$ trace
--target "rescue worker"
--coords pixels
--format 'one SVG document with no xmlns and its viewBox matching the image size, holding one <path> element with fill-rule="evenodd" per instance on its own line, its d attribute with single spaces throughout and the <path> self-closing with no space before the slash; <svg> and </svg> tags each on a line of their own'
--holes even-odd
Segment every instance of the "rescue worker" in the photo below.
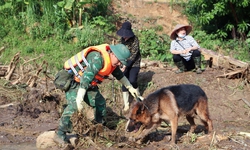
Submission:
<svg viewBox="0 0 250 150">
<path fill-rule="evenodd" d="M 77 111 L 81 113 L 83 109 L 83 102 L 87 103 L 87 104 L 93 108 L 94 112 L 95 121 L 98 123 L 105 123 L 106 107 L 106 103 L 105 99 L 101 94 L 98 88 L 97 84 L 101 83 L 103 79 L 107 77 L 111 74 L 125 86 L 134 97 L 138 97 L 139 95 L 138 91 L 135 89 L 133 87 L 120 69 L 120 64 L 127 65 L 126 59 L 131 55 L 129 51 L 125 45 L 121 44 L 114 45 L 102 44 L 103 45 L 93 46 L 89 47 L 80 52 L 65 62 L 64 67 L 70 73 L 74 73 L 75 80 L 71 84 L 69 88 L 65 93 L 66 94 L 67 106 L 64 110 L 62 115 L 60 119 L 59 126 L 54 137 L 54 141 L 59 144 L 66 144 L 69 142 L 66 138 L 66 133 L 72 132 L 72 123 L 70 119 L 73 113 Z"/>
</svg>

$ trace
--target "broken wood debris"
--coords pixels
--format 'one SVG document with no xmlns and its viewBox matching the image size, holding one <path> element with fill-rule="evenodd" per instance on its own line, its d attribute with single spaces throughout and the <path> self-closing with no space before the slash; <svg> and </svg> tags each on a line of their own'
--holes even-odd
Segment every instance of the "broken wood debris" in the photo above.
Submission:
<svg viewBox="0 0 250 150">
<path fill-rule="evenodd" d="M 250 82 L 250 78 L 249 69 L 250 65 L 247 63 L 233 58 L 228 56 L 225 56 L 214 51 L 205 49 L 206 48 L 201 48 L 201 52 L 205 59 L 206 60 L 212 60 L 212 65 L 216 67 L 221 67 L 225 69 L 227 73 L 218 76 L 215 78 L 220 78 L 237 79 L 245 79 L 249 82 Z"/>
<path fill-rule="evenodd" d="M 30 87 L 34 87 L 35 86 L 38 79 L 43 77 L 40 75 L 42 72 L 45 77 L 46 83 L 47 81 L 48 83 L 47 79 L 52 80 L 54 80 L 46 74 L 48 66 L 48 62 L 44 61 L 40 65 L 35 62 L 36 60 L 41 58 L 43 55 L 27 60 L 24 59 L 20 57 L 20 52 L 19 52 L 15 54 L 15 55 L 12 59 L 9 65 L 0 65 L 0 77 L 2 77 L 6 79 L 7 81 L 11 81 L 12 86 L 13 85 L 22 84 L 24 83 Z M 47 88 L 47 93 L 48 91 L 48 86 Z M 47 83 L 45 84 L 48 85 Z"/>
</svg>

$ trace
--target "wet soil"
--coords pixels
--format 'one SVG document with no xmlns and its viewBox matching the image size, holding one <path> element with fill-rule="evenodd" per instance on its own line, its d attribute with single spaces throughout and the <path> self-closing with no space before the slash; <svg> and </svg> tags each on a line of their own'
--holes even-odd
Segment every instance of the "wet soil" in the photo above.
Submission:
<svg viewBox="0 0 250 150">
<path fill-rule="evenodd" d="M 185 83 L 191 83 L 201 86 L 206 93 L 209 99 L 209 108 L 211 119 L 213 120 L 214 132 L 210 135 L 205 134 L 203 125 L 197 120 L 198 127 L 195 134 L 186 134 L 189 129 L 189 125 L 183 116 L 179 119 L 178 136 L 177 144 L 173 146 L 168 143 L 171 135 L 169 124 L 163 124 L 157 131 L 153 131 L 150 135 L 145 138 L 144 143 L 140 144 L 128 141 L 130 134 L 126 133 L 124 129 L 128 116 L 121 111 L 123 106 L 120 89 L 120 85 L 117 81 L 107 80 L 99 86 L 103 96 L 107 98 L 107 125 L 100 127 L 94 124 L 84 116 L 78 116 L 75 114 L 73 118 L 75 132 L 81 135 L 79 144 L 76 149 L 132 149 L 192 149 L 249 149 L 250 139 L 239 133 L 242 132 L 250 132 L 249 120 L 250 116 L 250 109 L 242 99 L 249 100 L 250 94 L 249 84 L 243 80 L 239 79 L 215 78 L 219 75 L 224 74 L 225 70 L 218 68 L 208 68 L 201 74 L 197 74 L 193 72 L 187 72 L 180 74 L 175 74 L 173 68 L 162 68 L 154 67 L 141 70 L 138 81 L 140 86 L 140 91 L 144 97 L 158 89 L 166 86 Z M 29 92 L 24 92 L 23 88 L 12 87 L 3 80 L 1 80 L 3 86 L 1 86 L 0 109 L 0 149 L 18 149 L 26 146 L 26 149 L 35 149 L 36 140 L 37 136 L 45 131 L 55 130 L 58 125 L 58 119 L 65 103 L 64 93 L 60 91 L 56 90 L 45 97 L 42 88 L 25 88 Z M 96 145 L 91 144 L 92 140 Z"/>
<path fill-rule="evenodd" d="M 189 125 L 184 117 L 180 117 L 177 132 L 178 140 L 176 145 L 171 145 L 169 141 L 171 134 L 169 124 L 162 124 L 162 126 L 148 135 L 142 144 L 135 143 L 128 140 L 131 135 L 125 132 L 125 126 L 127 119 L 128 113 L 121 112 L 123 105 L 120 85 L 119 82 L 107 79 L 99 86 L 101 92 L 106 99 L 107 107 L 107 126 L 102 126 L 96 125 L 88 119 L 92 112 L 90 108 L 86 110 L 86 115 L 81 115 L 75 114 L 72 118 L 74 125 L 74 131 L 79 134 L 80 142 L 74 149 L 142 149 L 146 150 L 153 149 L 163 149 L 161 150 L 174 149 L 188 150 L 195 149 L 210 149 L 245 150 L 250 149 L 250 141 L 249 137 L 243 135 L 242 132 L 250 133 L 250 108 L 245 101 L 250 102 L 250 89 L 248 81 L 242 78 L 230 79 L 217 77 L 231 70 L 219 67 L 208 68 L 201 74 L 197 74 L 193 72 L 187 72 L 180 74 L 174 74 L 174 67 L 168 66 L 165 68 L 155 66 L 141 69 L 138 80 L 140 92 L 144 97 L 158 89 L 166 86 L 187 83 L 199 85 L 207 94 L 209 101 L 209 108 L 211 119 L 213 120 L 214 130 L 212 134 L 208 135 L 204 133 L 204 128 L 199 120 L 196 120 L 198 127 L 194 134 L 188 134 Z M 65 95 L 61 90 L 56 90 L 51 80 L 42 77 L 37 80 L 36 86 L 31 88 L 25 85 L 26 81 L 13 85 L 14 78 L 9 81 L 0 78 L 0 149 L 9 150 L 25 149 L 30 150 L 36 149 L 36 138 L 43 132 L 56 130 L 61 113 L 66 103 Z M 171 7 L 165 3 L 143 2 L 139 0 L 134 3 L 130 0 L 120 0 L 113 2 L 114 10 L 122 14 L 122 19 L 132 18 L 133 28 L 149 27 L 154 24 L 158 24 L 163 26 L 163 32 L 169 34 L 172 28 L 178 23 L 187 24 L 186 16 L 182 16 L 176 7 Z M 135 101 L 131 99 L 131 107 Z M 53 79 L 53 74 L 50 78 Z"/>
</svg>

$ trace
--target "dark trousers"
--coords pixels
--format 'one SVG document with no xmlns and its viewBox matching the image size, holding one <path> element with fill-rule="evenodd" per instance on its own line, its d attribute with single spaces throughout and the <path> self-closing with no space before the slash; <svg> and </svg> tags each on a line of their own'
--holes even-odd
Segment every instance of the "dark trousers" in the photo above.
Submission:
<svg viewBox="0 0 250 150">
<path fill-rule="evenodd" d="M 191 59 L 188 61 L 186 61 L 183 57 L 178 54 L 174 54 L 173 57 L 173 61 L 176 62 L 182 61 L 185 67 L 188 71 L 193 69 L 195 68 L 195 64 L 193 58 L 195 57 L 199 57 L 201 56 L 201 52 L 198 50 L 194 50 L 192 54 Z"/>
<path fill-rule="evenodd" d="M 139 71 L 140 71 L 140 67 L 128 67 L 130 68 L 126 68 L 126 71 L 125 69 L 124 74 L 128 79 L 134 88 L 138 88 L 138 86 L 137 82 Z M 122 87 L 122 91 L 124 92 L 129 91 L 125 88 L 124 84 Z"/>
</svg>

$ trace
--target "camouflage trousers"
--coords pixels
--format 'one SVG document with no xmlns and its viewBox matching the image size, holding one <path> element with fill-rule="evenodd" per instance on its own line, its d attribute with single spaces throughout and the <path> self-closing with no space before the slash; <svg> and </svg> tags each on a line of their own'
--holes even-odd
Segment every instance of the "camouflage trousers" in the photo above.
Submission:
<svg viewBox="0 0 250 150">
<path fill-rule="evenodd" d="M 71 133 L 73 128 L 72 125 L 72 123 L 70 119 L 73 114 L 77 111 L 78 111 L 77 108 L 76 100 L 77 92 L 79 88 L 79 83 L 78 85 L 72 86 L 66 93 L 67 106 L 65 108 L 60 119 L 59 126 L 58 130 L 64 133 Z M 101 94 L 97 86 L 93 88 L 87 90 L 84 99 L 85 103 L 92 107 L 94 111 L 94 117 L 96 122 L 100 123 L 104 123 L 104 121 L 106 114 L 106 103 L 105 99 Z"/>
</svg>

